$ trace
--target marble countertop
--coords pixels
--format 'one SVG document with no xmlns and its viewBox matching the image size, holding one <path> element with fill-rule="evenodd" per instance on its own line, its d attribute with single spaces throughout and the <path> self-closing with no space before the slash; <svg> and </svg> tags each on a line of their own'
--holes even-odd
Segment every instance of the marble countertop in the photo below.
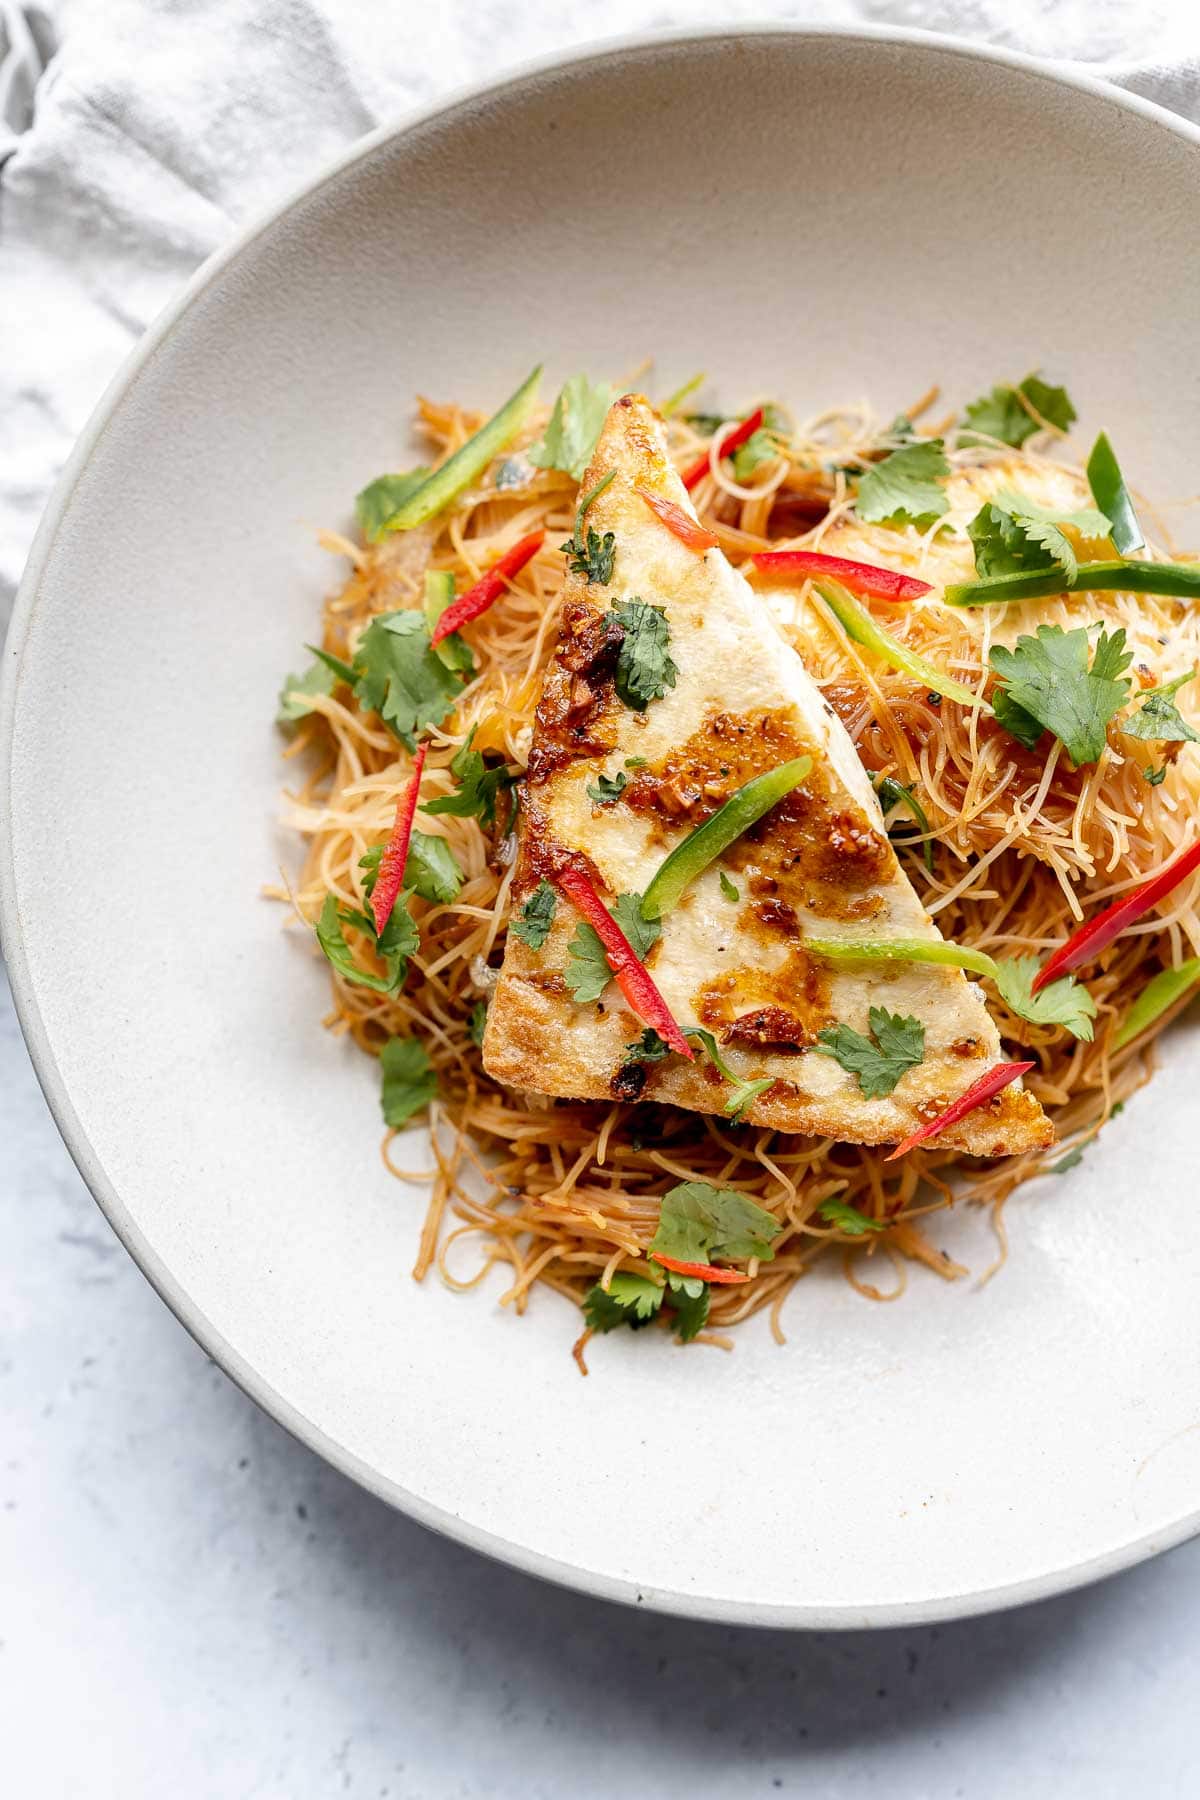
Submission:
<svg viewBox="0 0 1200 1800">
<path fill-rule="evenodd" d="M 731 1800 L 786 1792 L 845 1800 L 885 1793 L 897 1800 L 1005 1800 L 1019 1792 L 1065 1800 L 1125 1800 L 1136 1789 L 1163 1800 L 1196 1792 L 1200 1767 L 1189 1703 L 1200 1681 L 1200 1541 L 1095 1588 L 987 1620 L 874 1634 L 789 1634 L 680 1622 L 579 1598 L 493 1564 L 408 1522 L 319 1462 L 250 1404 L 190 1340 L 125 1256 L 70 1163 L 38 1090 L 0 978 L 0 1711 L 5 1791 L 39 1800 L 139 1800 L 168 1790 L 179 1800 L 322 1800 L 341 1793 L 398 1800 L 556 1800 L 625 1791 Z M 537 50 L 620 29 L 719 17 L 886 16 L 1007 38 L 1014 14 L 1037 24 L 1032 48 L 1052 49 L 1056 3 L 756 5 L 708 0 L 650 10 L 626 0 L 512 7 L 506 0 L 449 0 L 412 28 L 394 80 L 398 106 Z M 62 29 L 97 35 L 117 14 L 169 33 L 196 8 L 173 0 L 61 0 Z M 12 478 L 0 588 L 41 502 L 41 471 Z M 91 401 L 91 368 L 38 440 L 49 472 Z M 1113 0 L 1082 9 L 1114 55 L 1123 41 L 1112 21 L 1148 12 Z M 11 254 L 31 190 L 16 183 L 0 216 L 0 252 Z M 162 296 L 151 285 L 131 293 L 128 333 Z M 250 0 L 208 0 L 216 16 Z"/>
</svg>

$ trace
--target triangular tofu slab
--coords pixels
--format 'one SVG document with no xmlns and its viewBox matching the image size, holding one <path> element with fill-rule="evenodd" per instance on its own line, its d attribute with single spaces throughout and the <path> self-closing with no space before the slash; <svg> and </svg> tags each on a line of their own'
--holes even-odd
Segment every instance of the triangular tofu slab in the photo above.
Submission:
<svg viewBox="0 0 1200 1800">
<path fill-rule="evenodd" d="M 997 1032 L 977 989 L 956 969 L 925 965 L 836 965 L 806 955 L 804 937 L 939 937 L 889 845 L 876 799 L 849 736 L 754 592 L 716 547 L 697 553 L 665 527 L 636 490 L 645 488 L 692 512 L 655 413 L 641 396 L 624 396 L 610 411 L 582 490 L 615 476 L 586 514 L 590 530 L 614 533 L 615 563 L 607 586 L 569 577 L 557 651 L 546 672 L 522 800 L 512 902 L 518 909 L 566 854 L 583 853 L 605 897 L 643 892 L 668 851 L 752 776 L 808 752 L 815 764 L 807 780 L 696 880 L 666 917 L 646 964 L 679 1025 L 710 1029 L 740 1079 L 775 1078 L 745 1115 L 752 1123 L 868 1144 L 897 1142 L 956 1099 L 1002 1056 Z M 624 1053 L 643 1031 L 613 982 L 593 1004 L 577 1004 L 564 976 L 579 915 L 561 894 L 549 933 L 536 950 L 511 931 L 483 1042 L 487 1072 L 506 1085 L 554 1096 L 595 1099 L 639 1096 L 713 1114 L 721 1112 L 732 1091 L 704 1056 L 639 1065 L 631 1081 Z M 842 1023 L 866 1034 L 872 1005 L 922 1021 L 926 1053 L 886 1097 L 870 1098 L 834 1057 L 810 1050 L 820 1029 Z M 614 632 L 608 609 L 635 596 L 666 610 L 676 683 L 639 712 L 614 692 Z M 1035 1098 L 1015 1084 L 941 1136 L 938 1142 L 982 1156 L 1010 1154 L 1053 1141 L 1053 1130 Z M 603 775 L 626 778 L 620 798 L 601 804 L 586 792 Z"/>
</svg>

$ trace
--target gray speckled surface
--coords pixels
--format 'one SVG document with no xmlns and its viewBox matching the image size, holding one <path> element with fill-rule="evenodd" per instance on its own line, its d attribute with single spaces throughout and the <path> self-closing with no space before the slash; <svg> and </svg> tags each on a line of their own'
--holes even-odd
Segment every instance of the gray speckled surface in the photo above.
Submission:
<svg viewBox="0 0 1200 1800">
<path fill-rule="evenodd" d="M 1199 1758 L 1189 1702 L 1200 1679 L 1200 1544 L 1088 1590 L 992 1619 L 871 1635 L 793 1635 L 687 1623 L 587 1601 L 512 1572 L 426 1533 L 326 1468 L 247 1402 L 188 1339 L 120 1249 L 68 1161 L 33 1081 L 8 1002 L 0 1019 L 0 1210 L 5 1246 L 0 1334 L 0 1706 L 8 1793 L 136 1800 L 169 1790 L 181 1800 L 319 1800 L 335 1795 L 544 1799 L 631 1790 L 658 1795 L 770 1796 L 779 1791 L 844 1800 L 886 1792 L 910 1800 L 1006 1800 L 1015 1793 L 1123 1800 L 1137 1788 L 1158 1800 L 1195 1793 Z"/>
<path fill-rule="evenodd" d="M 607 1795 L 619 1787 L 655 1794 L 951 1797 L 986 1800 L 1019 1792 L 1096 1800 L 1195 1793 L 1200 1760 L 1188 1703 L 1200 1677 L 1200 1546 L 1193 1545 L 1092 1590 L 990 1620 L 869 1636 L 768 1634 L 643 1616 L 553 1590 L 431 1536 L 363 1494 L 291 1441 L 237 1392 L 189 1340 L 120 1249 L 69 1163 L 37 1090 L 4 989 L 0 1011 L 0 1677 L 5 1791 L 24 1796 L 140 1799 L 169 1789 L 182 1800 L 318 1800 L 341 1793 L 390 1797 Z M 496 62 L 626 26 L 720 16 L 715 4 L 642 10 L 581 0 L 553 10 L 458 2 L 415 32 L 400 98 L 423 98 Z M 55 425 L 68 438 L 93 395 L 82 376 Z M 998 36 L 999 7 L 962 7 L 964 28 Z M 97 9 L 65 6 L 65 30 L 96 31 Z M 953 8 L 893 7 L 916 23 L 945 23 Z M 0 213 L 0 249 L 13 253 L 14 209 Z M 793 16 L 802 9 L 764 4 L 727 13 Z"/>
</svg>

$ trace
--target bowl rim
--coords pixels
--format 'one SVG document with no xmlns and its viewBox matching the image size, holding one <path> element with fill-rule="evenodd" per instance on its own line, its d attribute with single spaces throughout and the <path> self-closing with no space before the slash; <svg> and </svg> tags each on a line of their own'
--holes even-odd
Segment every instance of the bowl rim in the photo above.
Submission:
<svg viewBox="0 0 1200 1800">
<path fill-rule="evenodd" d="M 39 1086 L 74 1164 L 121 1243 L 182 1326 L 240 1389 L 294 1437 L 360 1486 L 421 1524 L 504 1564 L 596 1598 L 725 1624 L 810 1630 L 887 1628 L 970 1617 L 1050 1597 L 1114 1574 L 1200 1533 L 1200 1507 L 1168 1525 L 1082 1560 L 1003 1584 L 936 1597 L 865 1605 L 755 1602 L 651 1587 L 562 1561 L 464 1520 L 392 1480 L 330 1438 L 239 1354 L 193 1301 L 135 1224 L 85 1132 L 63 1079 L 38 1003 L 19 928 L 13 813 L 13 751 L 19 679 L 43 578 L 76 487 L 126 395 L 186 313 L 262 235 L 345 171 L 438 118 L 523 86 L 541 76 L 667 47 L 734 39 L 840 40 L 935 51 L 1008 69 L 1086 94 L 1152 122 L 1200 148 L 1200 127 L 1166 108 L 1076 66 L 940 33 L 903 27 L 761 21 L 619 34 L 521 61 L 495 77 L 462 85 L 379 126 L 285 192 L 274 205 L 253 217 L 199 266 L 178 295 L 153 320 L 107 384 L 62 469 L 40 520 L 16 595 L 0 667 L 0 816 L 10 828 L 0 836 L 0 943 L 7 961 L 15 1009 Z"/>
</svg>

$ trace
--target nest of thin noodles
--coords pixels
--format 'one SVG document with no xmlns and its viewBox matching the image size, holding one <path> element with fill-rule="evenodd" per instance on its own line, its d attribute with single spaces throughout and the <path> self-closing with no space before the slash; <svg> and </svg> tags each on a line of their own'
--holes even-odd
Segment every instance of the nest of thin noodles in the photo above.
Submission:
<svg viewBox="0 0 1200 1800">
<path fill-rule="evenodd" d="M 391 1035 L 419 1035 L 438 1073 L 439 1096 L 432 1108 L 431 1161 L 392 1132 L 382 1152 L 393 1173 L 430 1189 L 414 1272 L 421 1279 L 435 1263 L 451 1287 L 471 1288 L 498 1262 L 511 1271 L 503 1302 L 523 1310 L 537 1282 L 579 1301 L 591 1285 L 644 1256 L 667 1187 L 694 1178 L 741 1191 L 782 1222 L 773 1257 L 745 1286 L 714 1288 L 706 1340 L 729 1345 L 723 1330 L 764 1307 L 780 1340 L 782 1304 L 814 1260 L 836 1249 L 852 1286 L 873 1299 L 897 1298 L 913 1261 L 950 1280 L 967 1273 L 924 1235 L 928 1215 L 965 1198 L 990 1205 L 1004 1256 L 1003 1204 L 1015 1188 L 1089 1140 L 1150 1072 L 1152 1032 L 1119 1052 L 1111 1048 L 1116 1022 L 1146 978 L 1200 947 L 1195 881 L 1170 896 L 1170 910 L 1134 925 L 1087 975 L 1099 1009 L 1093 1043 L 1014 1018 L 992 990 L 987 996 L 1009 1053 L 1037 1059 L 1028 1084 L 1055 1120 L 1059 1148 L 983 1164 L 930 1147 L 888 1164 L 884 1150 L 789 1135 L 660 1106 L 565 1102 L 507 1091 L 486 1076 L 469 1024 L 502 959 L 513 863 L 513 842 L 473 820 L 441 815 L 420 824 L 447 837 L 466 879 L 452 904 L 411 903 L 422 937 L 402 992 L 389 997 L 334 979 L 327 1025 L 375 1055 Z M 1161 786 L 1147 785 L 1134 745 L 1116 735 L 1097 766 L 1073 772 L 1058 747 L 1046 758 L 1025 751 L 984 716 L 933 696 L 858 651 L 806 595 L 786 626 L 871 768 L 914 784 L 928 815 L 934 870 L 926 871 L 923 839 L 911 838 L 901 853 L 907 872 L 947 938 L 1005 954 L 1047 952 L 1089 908 L 1136 884 L 1167 861 L 1184 840 L 1200 796 L 1197 758 L 1176 755 Z M 323 646 L 345 658 L 374 614 L 421 605 L 426 568 L 453 570 L 460 591 L 526 532 L 545 526 L 545 546 L 504 597 L 468 631 L 479 671 L 445 728 L 431 732 L 422 798 L 453 790 L 450 761 L 473 727 L 475 747 L 525 766 L 542 668 L 553 648 L 576 490 L 568 477 L 525 464 L 517 445 L 483 482 L 432 523 L 368 549 L 326 533 L 325 546 L 350 563 L 349 579 L 325 604 Z M 286 751 L 301 781 L 287 796 L 286 820 L 308 843 L 302 874 L 286 893 L 299 920 L 312 926 L 328 893 L 361 907 L 364 851 L 386 838 L 412 759 L 380 721 L 348 701 L 317 696 Z M 850 499 L 836 460 L 878 453 L 878 425 L 863 409 L 823 415 L 797 428 L 785 451 L 743 485 L 716 462 L 693 498 L 735 561 L 770 544 L 819 545 L 845 521 Z M 990 611 L 889 610 L 887 626 L 942 667 L 985 692 Z M 1174 601 L 1111 594 L 1084 609 L 1167 646 L 1175 671 L 1200 659 L 1184 610 Z M 418 416 L 436 454 L 450 453 L 483 421 L 478 414 L 422 401 Z M 853 1239 L 823 1221 L 817 1208 L 836 1195 L 888 1229 Z M 933 536 L 879 530 L 879 556 L 919 571 Z M 957 466 L 1040 468 L 1049 459 L 997 449 L 950 453 Z M 694 459 L 706 441 L 682 421 L 670 429 L 680 463 Z M 1078 624 L 1078 603 L 1051 602 L 1034 615 Z"/>
</svg>

